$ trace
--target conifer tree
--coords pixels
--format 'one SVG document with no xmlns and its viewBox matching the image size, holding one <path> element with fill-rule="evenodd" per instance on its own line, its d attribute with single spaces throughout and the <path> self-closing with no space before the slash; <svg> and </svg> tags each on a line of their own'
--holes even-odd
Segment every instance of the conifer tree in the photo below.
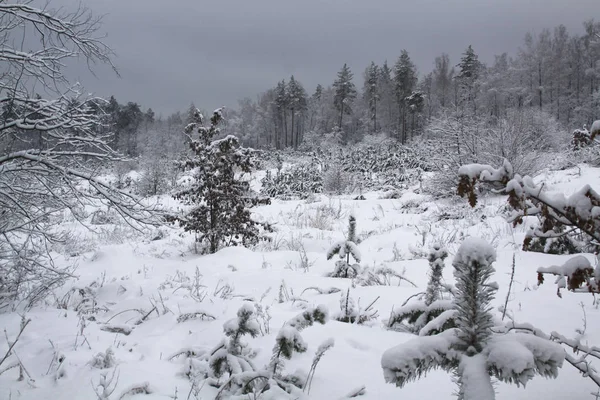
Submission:
<svg viewBox="0 0 600 400">
<path fill-rule="evenodd" d="M 352 115 L 352 110 L 351 105 L 356 97 L 357 93 L 354 83 L 352 81 L 353 75 L 348 66 L 346 63 L 338 73 L 337 78 L 333 83 L 333 87 L 335 91 L 334 100 L 334 107 L 340 112 L 339 127 L 342 128 L 343 116 L 345 114 Z"/>
<path fill-rule="evenodd" d="M 194 207 L 183 216 L 173 216 L 170 220 L 179 222 L 185 231 L 196 232 L 196 241 L 206 246 L 207 253 L 215 253 L 221 246 L 250 245 L 257 243 L 260 238 L 259 227 L 269 229 L 268 225 L 252 220 L 249 208 L 257 204 L 258 199 L 248 196 L 249 183 L 240 179 L 235 172 L 250 173 L 255 166 L 252 149 L 240 147 L 238 139 L 234 136 L 228 136 L 219 140 L 213 140 L 219 133 L 218 125 L 222 120 L 222 109 L 216 109 L 213 114 L 209 127 L 203 126 L 203 117 L 197 109 L 193 121 L 185 128 L 188 134 L 196 130 L 200 137 L 189 144 L 196 156 L 181 163 L 180 168 L 187 170 L 195 170 L 194 181 L 191 186 L 175 194 L 173 198 L 181 200 L 186 204 Z"/>
<path fill-rule="evenodd" d="M 481 73 L 483 66 L 479 60 L 471 45 L 469 45 L 458 65 L 459 71 L 456 77 L 458 81 L 461 94 L 461 99 L 458 100 L 472 105 L 474 116 L 477 112 L 477 83 Z"/>
<path fill-rule="evenodd" d="M 456 310 L 452 301 L 442 299 L 442 294 L 443 290 L 441 282 L 445 259 L 448 255 L 447 250 L 441 244 L 435 243 L 429 253 L 428 258 L 430 268 L 429 275 L 429 279 L 426 291 L 423 295 L 419 296 L 418 300 L 405 304 L 392 312 L 391 316 L 387 323 L 388 328 L 396 330 L 412 332 L 421 336 L 437 334 L 451 328 L 455 327 Z"/>
<path fill-rule="evenodd" d="M 365 72 L 365 78 L 364 89 L 363 94 L 368 106 L 369 114 L 369 118 L 373 124 L 373 132 L 377 132 L 377 110 L 379 98 L 379 87 L 378 83 L 379 79 L 379 69 L 377 65 L 372 61 L 371 64 Z"/>
<path fill-rule="evenodd" d="M 224 332 L 227 338 L 223 341 L 211 352 L 211 356 L 209 360 L 210 374 L 214 377 L 220 377 L 226 373 L 230 375 L 248 372 L 255 371 L 256 369 L 251 360 L 253 354 L 246 344 L 240 340 L 245 334 L 255 338 L 260 332 L 258 321 L 256 321 L 255 308 L 250 304 L 247 303 L 237 311 L 237 317 L 226 322 L 223 326 Z"/>
<path fill-rule="evenodd" d="M 300 114 L 306 110 L 307 106 L 307 94 L 303 86 L 292 75 L 287 86 L 287 100 L 288 98 L 287 106 L 291 113 L 291 144 L 296 148 L 298 147 L 300 140 Z"/>
<path fill-rule="evenodd" d="M 335 271 L 329 276 L 334 277 L 341 277 L 345 278 L 357 276 L 360 271 L 360 267 L 361 255 L 356 242 L 356 220 L 354 216 L 350 214 L 349 219 L 349 227 L 347 239 L 336 243 L 331 247 L 327 253 L 327 259 L 330 260 L 334 255 L 338 255 L 340 259 L 336 263 Z M 356 263 L 352 265 L 350 263 L 350 256 L 352 256 Z"/>
<path fill-rule="evenodd" d="M 280 81 L 275 88 L 275 99 L 274 103 L 277 121 L 278 129 L 278 133 L 276 141 L 276 148 L 280 149 L 287 146 L 287 135 L 288 137 L 287 120 L 288 99 L 287 87 L 284 80 Z M 282 141 L 282 135 L 283 137 L 283 144 Z"/>
<path fill-rule="evenodd" d="M 441 297 L 441 286 L 442 274 L 444 266 L 444 261 L 448 254 L 447 250 L 439 243 L 435 243 L 432 248 L 428 256 L 428 259 L 430 267 L 430 274 L 425 297 L 425 304 L 429 306 L 430 305 Z"/>
<path fill-rule="evenodd" d="M 394 92 L 394 88 L 391 69 L 385 60 L 378 72 L 378 80 L 379 106 L 380 123 L 381 129 L 388 129 L 388 134 L 395 120 L 394 111 L 395 113 L 394 100 L 395 97 Z"/>
<path fill-rule="evenodd" d="M 491 302 L 497 290 L 497 285 L 489 280 L 495 271 L 492 265 L 496 257 L 495 250 L 483 240 L 469 237 L 461 245 L 453 262 L 456 287 L 454 306 L 457 312 L 457 327 L 446 330 L 434 336 L 423 336 L 387 350 L 382 357 L 381 363 L 386 381 L 402 387 L 409 381 L 418 379 L 432 369 L 440 368 L 456 375 L 459 387 L 458 400 L 491 400 L 496 399 L 491 377 L 504 382 L 524 385 L 536 375 L 555 378 L 565 359 L 565 353 L 561 345 L 548 339 L 525 333 L 496 333 L 492 331 L 493 325 Z"/>
<path fill-rule="evenodd" d="M 406 99 L 410 96 L 417 83 L 417 78 L 416 67 L 412 62 L 406 50 L 402 50 L 401 54 L 394 67 L 394 82 L 395 96 L 399 114 L 398 115 L 399 119 L 397 128 L 399 137 L 403 145 L 407 139 L 407 134 L 406 117 L 408 108 Z"/>
</svg>

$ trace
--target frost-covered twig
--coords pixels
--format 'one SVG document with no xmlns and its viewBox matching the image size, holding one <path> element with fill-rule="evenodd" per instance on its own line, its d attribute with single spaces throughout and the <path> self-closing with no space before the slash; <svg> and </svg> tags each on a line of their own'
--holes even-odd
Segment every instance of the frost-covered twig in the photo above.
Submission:
<svg viewBox="0 0 600 400">
<path fill-rule="evenodd" d="M 505 300 L 504 306 L 502 312 L 502 321 L 505 318 L 508 304 L 511 293 L 512 287 L 514 280 L 515 267 L 516 263 L 516 258 L 515 254 L 513 254 L 511 272 L 511 276 L 507 294 Z"/>
<path fill-rule="evenodd" d="M 333 338 L 329 338 L 322 343 L 318 348 L 313 359 L 310 369 L 308 373 L 307 380 L 303 390 L 310 394 L 312 383 L 316 369 L 318 364 L 325 352 L 334 346 L 335 342 Z"/>
<path fill-rule="evenodd" d="M 366 393 L 366 386 L 362 386 L 354 389 L 346 395 L 339 400 L 354 398 L 365 395 Z"/>
<path fill-rule="evenodd" d="M 31 321 L 31 319 L 27 319 L 23 316 L 21 321 L 20 328 L 20 329 L 16 337 L 12 342 L 8 339 L 8 335 L 6 329 L 4 329 L 5 336 L 9 347 L 7 351 L 0 361 L 0 366 L 5 362 L 12 353 L 13 349 L 18 342 L 23 332 L 27 326 Z"/>
<path fill-rule="evenodd" d="M 217 320 L 215 319 L 217 318 L 205 311 L 199 311 L 201 310 L 193 312 L 188 313 L 184 313 L 178 316 L 177 321 L 179 323 L 185 322 L 185 321 L 198 319 L 207 320 Z"/>
<path fill-rule="evenodd" d="M 301 293 L 301 297 L 306 291 L 310 290 L 314 290 L 318 292 L 318 294 L 331 294 L 336 293 L 341 291 L 341 289 L 333 287 L 325 288 L 321 288 L 314 286 L 310 287 L 308 287 L 304 289 Z"/>
</svg>

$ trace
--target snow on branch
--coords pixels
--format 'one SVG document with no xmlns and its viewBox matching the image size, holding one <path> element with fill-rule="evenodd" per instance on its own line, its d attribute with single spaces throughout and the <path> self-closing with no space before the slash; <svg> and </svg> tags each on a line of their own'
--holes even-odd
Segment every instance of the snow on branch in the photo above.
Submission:
<svg viewBox="0 0 600 400">
<path fill-rule="evenodd" d="M 528 233 L 524 242 L 524 249 L 529 250 L 537 244 L 543 246 L 558 239 L 567 240 L 571 247 L 596 248 L 600 242 L 600 195 L 588 185 L 584 187 L 569 197 L 551 192 L 546 185 L 536 185 L 531 177 L 527 176 L 512 175 L 510 164 L 506 160 L 504 165 L 497 169 L 491 168 L 474 164 L 463 166 L 459 169 L 459 175 L 458 194 L 467 197 L 471 206 L 476 206 L 478 184 L 482 183 L 494 186 L 498 192 L 508 195 L 508 203 L 513 211 L 507 220 L 514 225 L 521 224 L 526 216 L 539 216 L 540 224 Z M 575 243 L 569 238 L 569 234 L 578 232 L 584 234 L 587 238 L 586 242 L 582 244 Z M 533 242 L 534 238 L 538 239 L 539 243 Z"/>
<path fill-rule="evenodd" d="M 598 285 L 600 273 L 599 268 L 594 269 L 589 261 L 586 257 L 579 255 L 568 260 L 562 265 L 558 266 L 540 267 L 537 269 L 538 277 L 538 285 L 544 284 L 544 275 L 548 274 L 556 276 L 557 292 L 557 296 L 562 297 L 560 289 L 566 288 L 570 291 L 579 292 L 600 293 Z"/>
</svg>

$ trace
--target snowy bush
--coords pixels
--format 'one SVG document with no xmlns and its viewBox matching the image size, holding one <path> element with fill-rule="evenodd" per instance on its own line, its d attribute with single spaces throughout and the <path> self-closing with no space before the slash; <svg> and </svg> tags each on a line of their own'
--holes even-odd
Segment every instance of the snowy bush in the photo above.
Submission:
<svg viewBox="0 0 600 400">
<path fill-rule="evenodd" d="M 574 151 L 580 150 L 591 145 L 593 143 L 592 141 L 590 132 L 586 128 L 582 129 L 577 129 L 572 133 L 571 146 Z"/>
<path fill-rule="evenodd" d="M 262 185 L 261 194 L 275 198 L 289 199 L 296 198 L 304 199 L 313 194 L 323 192 L 323 174 L 314 163 L 303 163 L 296 164 L 274 175 L 268 170 L 262 181 Z"/>
<path fill-rule="evenodd" d="M 557 296 L 562 297 L 560 290 L 566 287 L 568 291 L 592 293 L 600 293 L 600 263 L 594 268 L 586 257 L 579 255 L 567 260 L 563 265 L 557 266 L 541 267 L 537 269 L 538 277 L 538 285 L 544 284 L 544 274 L 552 275 L 556 277 L 555 282 L 557 286 Z"/>
<path fill-rule="evenodd" d="M 299 373 L 283 374 L 284 364 L 284 359 L 291 359 L 295 351 L 301 353 L 306 351 L 308 347 L 300 335 L 301 331 L 317 322 L 322 324 L 326 323 L 328 316 L 327 310 L 324 306 L 308 309 L 285 323 L 277 335 L 271 359 L 268 365 L 261 369 L 257 368 L 250 359 L 256 355 L 254 351 L 240 341 L 241 336 L 248 334 L 253 337 L 259 334 L 260 328 L 253 305 L 245 304 L 238 312 L 238 317 L 225 323 L 224 328 L 227 338 L 215 349 L 209 352 L 202 350 L 195 351 L 191 358 L 195 363 L 190 367 L 192 372 L 189 376 L 199 376 L 204 366 L 204 359 L 208 361 L 208 368 L 209 384 L 219 388 L 216 398 L 230 398 L 252 394 L 256 396 L 276 396 L 273 398 L 297 398 L 307 383 L 307 376 Z M 188 353 L 184 350 L 173 355 L 171 359 Z M 226 377 L 225 382 L 214 378 Z"/>
<path fill-rule="evenodd" d="M 327 259 L 329 260 L 338 254 L 340 260 L 336 261 L 335 270 L 328 276 L 333 277 L 352 278 L 357 276 L 360 272 L 360 267 L 361 255 L 356 242 L 356 220 L 354 216 L 350 214 L 349 219 L 349 226 L 347 239 L 333 244 L 327 253 Z M 350 264 L 350 259 L 351 255 L 355 262 L 354 264 Z"/>
<path fill-rule="evenodd" d="M 143 160 L 140 165 L 141 169 L 141 176 L 137 183 L 137 192 L 144 196 L 153 196 L 166 193 L 171 189 L 171 183 L 176 180 L 175 178 L 177 174 L 174 163 L 167 159 L 166 156 L 156 156 L 156 158 L 151 158 Z"/>
<path fill-rule="evenodd" d="M 543 111 L 529 110 L 512 110 L 500 118 L 489 118 L 485 116 L 473 117 L 466 117 L 459 115 L 444 115 L 433 119 L 426 129 L 423 146 L 427 148 L 431 163 L 437 172 L 425 182 L 424 189 L 434 195 L 443 197 L 451 195 L 455 190 L 457 178 L 457 169 L 462 165 L 471 163 L 486 164 L 497 164 L 507 159 L 517 174 L 533 174 L 546 167 L 549 160 L 546 155 L 558 152 L 567 144 L 560 126 L 553 116 Z"/>
<path fill-rule="evenodd" d="M 324 178 L 324 191 L 327 193 L 331 193 L 339 195 L 343 194 L 346 190 L 349 185 L 350 181 L 348 174 L 345 172 L 340 164 L 336 163 L 329 168 L 325 173 Z"/>
<path fill-rule="evenodd" d="M 116 364 L 116 360 L 114 354 L 114 352 L 110 346 L 105 352 L 101 352 L 97 353 L 94 357 L 89 363 L 93 368 L 104 369 L 113 368 Z"/>
<path fill-rule="evenodd" d="M 565 353 L 561 346 L 546 339 L 522 333 L 494 333 L 491 302 L 497 290 L 497 285 L 489 280 L 495 271 L 491 264 L 496 260 L 495 250 L 482 239 L 469 238 L 462 243 L 453 262 L 456 287 L 453 305 L 456 310 L 456 328 L 446 330 L 437 335 L 420 337 L 388 350 L 383 354 L 381 362 L 385 380 L 401 387 L 412 380 L 416 380 L 434 368 L 440 368 L 456 375 L 459 387 L 458 398 L 465 400 L 491 400 L 496 397 L 491 378 L 519 386 L 524 385 L 536 375 L 554 379 L 565 358 Z"/>
</svg>

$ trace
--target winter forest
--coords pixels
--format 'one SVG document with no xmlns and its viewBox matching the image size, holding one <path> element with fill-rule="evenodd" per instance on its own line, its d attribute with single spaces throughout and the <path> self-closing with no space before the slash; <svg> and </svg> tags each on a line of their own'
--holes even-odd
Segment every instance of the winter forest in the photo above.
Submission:
<svg viewBox="0 0 600 400">
<path fill-rule="evenodd" d="M 274 77 L 262 92 L 205 110 L 189 97 L 187 109 L 165 114 L 148 99 L 96 95 L 72 72 L 78 64 L 92 73 L 102 67 L 124 80 L 116 52 L 106 42 L 104 18 L 82 4 L 58 5 L 30 0 L 0 0 L 0 400 L 243 399 L 475 399 L 600 399 L 600 255 L 600 121 L 600 24 L 589 11 L 574 32 L 561 25 L 528 32 L 509 51 L 484 62 L 477 47 L 465 42 L 461 54 L 439 53 L 428 69 L 418 68 L 407 50 L 389 48 L 389 57 L 358 66 L 340 59 L 338 72 L 314 87 L 303 84 L 302 72 Z"/>
</svg>

